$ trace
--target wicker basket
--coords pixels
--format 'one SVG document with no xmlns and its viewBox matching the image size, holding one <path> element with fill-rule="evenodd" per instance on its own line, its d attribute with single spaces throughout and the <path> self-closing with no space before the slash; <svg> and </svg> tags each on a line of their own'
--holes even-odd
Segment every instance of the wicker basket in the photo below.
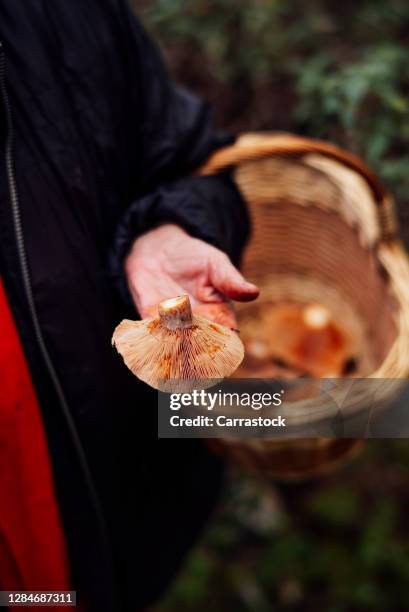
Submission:
<svg viewBox="0 0 409 612">
<path fill-rule="evenodd" d="M 403 248 L 397 238 L 393 201 L 376 175 L 357 157 L 328 143 L 285 134 L 245 134 L 233 145 L 214 154 L 200 171 L 202 175 L 213 174 L 233 167 L 235 182 L 248 204 L 253 227 L 252 236 L 244 255 L 242 268 L 246 277 L 261 287 L 260 299 L 253 304 L 241 305 L 238 310 L 239 323 L 244 321 L 261 301 L 270 304 L 288 301 L 302 304 L 318 302 L 326 307 L 336 319 L 341 319 L 359 340 L 359 358 L 354 376 L 393 379 L 406 378 L 409 371 L 409 264 Z M 213 446 L 241 465 L 269 476 L 290 478 L 326 472 L 354 453 L 362 444 L 361 440 L 328 438 L 279 441 L 264 439 L 227 439 L 212 441 Z M 294 411 L 301 423 L 308 413 L 311 402 L 294 402 Z M 365 410 L 368 399 L 363 392 L 351 401 L 351 410 Z M 384 399 L 395 389 L 392 384 L 385 386 Z"/>
</svg>

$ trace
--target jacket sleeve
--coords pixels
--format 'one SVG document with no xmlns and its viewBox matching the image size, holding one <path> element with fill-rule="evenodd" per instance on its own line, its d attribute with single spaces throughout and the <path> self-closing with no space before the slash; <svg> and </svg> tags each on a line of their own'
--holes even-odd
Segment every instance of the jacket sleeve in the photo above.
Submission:
<svg viewBox="0 0 409 612">
<path fill-rule="evenodd" d="M 128 7 L 124 3 L 123 11 L 129 44 L 130 69 L 132 74 L 131 93 L 134 97 L 133 106 L 138 117 L 138 158 L 136 162 L 139 192 L 121 219 L 116 230 L 110 258 L 111 271 L 116 270 L 117 274 L 122 274 L 123 260 L 135 238 L 162 222 L 172 222 L 181 226 L 194 236 L 200 238 L 225 251 L 237 265 L 248 231 L 249 224 L 246 208 L 228 172 L 221 175 L 206 177 L 193 176 L 192 172 L 217 148 L 233 141 L 232 137 L 214 129 L 211 110 L 206 103 L 175 85 L 169 77 L 157 48 L 142 28 Z"/>
</svg>

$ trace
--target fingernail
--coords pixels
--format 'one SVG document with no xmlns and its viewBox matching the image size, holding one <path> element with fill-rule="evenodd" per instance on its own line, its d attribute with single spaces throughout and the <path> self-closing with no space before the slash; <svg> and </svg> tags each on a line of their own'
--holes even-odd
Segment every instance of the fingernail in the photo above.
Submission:
<svg viewBox="0 0 409 612">
<path fill-rule="evenodd" d="M 242 287 L 248 290 L 257 290 L 258 292 L 258 287 L 254 284 L 246 281 L 242 283 Z"/>
</svg>

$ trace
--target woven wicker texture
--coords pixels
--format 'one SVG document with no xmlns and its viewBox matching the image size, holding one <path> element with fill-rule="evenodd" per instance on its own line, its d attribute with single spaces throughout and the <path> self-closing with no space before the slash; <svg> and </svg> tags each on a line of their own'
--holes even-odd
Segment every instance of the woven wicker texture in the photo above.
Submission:
<svg viewBox="0 0 409 612">
<path fill-rule="evenodd" d="M 360 159 L 328 143 L 281 134 L 245 134 L 234 145 L 216 153 L 201 170 L 201 174 L 212 174 L 231 166 L 236 182 L 249 207 L 252 224 L 252 236 L 244 255 L 242 267 L 245 277 L 261 286 L 261 295 L 256 303 L 239 306 L 238 315 L 245 343 L 269 333 L 257 309 L 284 302 L 302 304 L 319 303 L 327 308 L 334 320 L 339 320 L 356 342 L 356 368 L 353 376 L 398 379 L 407 377 L 409 370 L 409 267 L 406 255 L 396 236 L 396 224 L 392 200 L 379 180 Z M 278 442 L 264 439 L 218 441 L 216 445 L 235 461 L 265 475 L 289 477 L 325 472 L 362 445 L 360 441 L 328 439 Z M 369 394 L 360 389 L 344 408 L 346 412 L 369 409 Z M 307 399 L 293 404 L 295 418 L 301 423 L 311 409 L 317 410 L 317 402 Z M 384 387 L 382 399 L 386 401 L 397 389 L 393 381 Z M 236 376 L 249 377 L 245 364 Z M 325 412 L 325 401 L 321 407 Z"/>
</svg>

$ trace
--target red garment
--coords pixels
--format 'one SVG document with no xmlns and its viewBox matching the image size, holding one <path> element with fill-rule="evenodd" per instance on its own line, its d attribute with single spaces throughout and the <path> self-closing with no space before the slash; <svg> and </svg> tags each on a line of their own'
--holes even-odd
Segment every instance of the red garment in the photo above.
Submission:
<svg viewBox="0 0 409 612">
<path fill-rule="evenodd" d="M 39 408 L 30 376 L 2 283 L 0 278 L 0 585 L 3 590 L 69 590 L 70 586 L 64 538 L 56 500 L 46 440 Z"/>
</svg>

